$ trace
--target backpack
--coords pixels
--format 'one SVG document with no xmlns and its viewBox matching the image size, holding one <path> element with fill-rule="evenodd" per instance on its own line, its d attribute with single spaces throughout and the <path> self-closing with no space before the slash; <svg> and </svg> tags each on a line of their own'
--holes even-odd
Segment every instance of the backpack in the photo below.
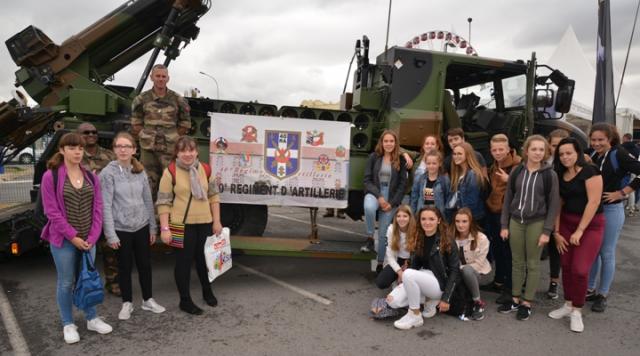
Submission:
<svg viewBox="0 0 640 356">
<path fill-rule="evenodd" d="M 175 160 L 172 160 L 168 166 L 168 170 L 171 175 L 172 179 L 172 185 L 175 186 L 176 184 L 176 164 Z M 202 166 L 206 174 L 207 179 L 208 181 L 210 177 L 212 172 L 211 171 L 211 167 L 207 164 L 202 162 L 198 163 Z"/>
<path fill-rule="evenodd" d="M 85 309 L 102 303 L 104 299 L 104 292 L 102 282 L 99 274 L 95 267 L 94 263 L 92 262 L 91 255 L 89 251 L 82 252 L 82 267 L 78 276 L 73 293 L 73 304 L 80 309 L 86 310 Z"/>
<path fill-rule="evenodd" d="M 403 314 L 406 308 L 402 308 L 394 309 L 387 303 L 386 298 L 382 298 L 378 297 L 373 299 L 369 313 L 370 317 L 376 320 L 383 320 L 397 317 Z"/>
<path fill-rule="evenodd" d="M 610 159 L 610 162 L 612 167 L 614 171 L 614 175 L 617 175 L 620 168 L 620 165 L 617 156 L 617 152 L 618 152 L 617 148 L 612 149 L 607 155 Z M 620 189 L 623 189 L 630 182 L 631 176 L 628 172 L 623 178 L 621 181 L 620 185 Z M 593 162 L 594 157 L 598 153 L 594 151 L 590 156 Z"/>
<path fill-rule="evenodd" d="M 472 296 L 470 292 L 464 283 L 459 279 L 451 293 L 449 301 L 450 309 L 445 313 L 457 317 L 464 321 L 466 317 L 470 316 L 473 308 L 473 301 Z"/>
<path fill-rule="evenodd" d="M 34 216 L 36 220 L 44 225 L 48 220 L 48 219 L 45 213 L 42 198 L 42 189 L 41 185 L 37 194 L 34 210 Z M 54 193 L 58 194 L 57 193 L 58 177 L 58 168 L 54 168 L 50 171 L 52 171 L 53 185 Z M 94 175 L 88 171 L 88 175 L 92 185 L 95 185 Z"/>
<path fill-rule="evenodd" d="M 544 186 L 545 200 L 547 207 L 549 202 L 549 197 L 551 190 L 552 185 L 551 170 L 547 169 L 543 171 L 542 170 L 543 186 Z M 516 187 L 516 178 L 525 167 L 525 163 L 521 163 L 510 172 L 513 174 L 513 178 L 511 181 L 510 188 L 512 195 L 515 195 Z"/>
</svg>

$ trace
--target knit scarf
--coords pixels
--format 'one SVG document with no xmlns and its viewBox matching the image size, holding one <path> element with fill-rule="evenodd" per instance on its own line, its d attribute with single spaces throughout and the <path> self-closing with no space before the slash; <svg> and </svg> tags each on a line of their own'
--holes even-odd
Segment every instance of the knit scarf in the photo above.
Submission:
<svg viewBox="0 0 640 356">
<path fill-rule="evenodd" d="M 189 172 L 191 192 L 193 196 L 196 200 L 207 200 L 207 195 L 204 189 L 201 184 L 198 173 L 199 161 L 197 157 L 191 165 L 187 165 L 183 163 L 178 159 L 176 159 L 176 165 L 180 168 L 185 170 Z"/>
</svg>

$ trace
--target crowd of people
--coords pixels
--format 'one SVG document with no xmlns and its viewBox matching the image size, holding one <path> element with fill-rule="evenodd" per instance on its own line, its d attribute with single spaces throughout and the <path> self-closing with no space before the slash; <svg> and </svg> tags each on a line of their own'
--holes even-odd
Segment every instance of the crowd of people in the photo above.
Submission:
<svg viewBox="0 0 640 356">
<path fill-rule="evenodd" d="M 66 343 L 76 343 L 81 339 L 73 319 L 73 288 L 84 253 L 89 253 L 91 260 L 95 260 L 96 244 L 101 247 L 104 258 L 106 290 L 122 298 L 122 306 L 117 319 L 128 320 L 134 311 L 131 274 L 135 260 L 142 296 L 141 310 L 162 314 L 166 309 L 154 300 L 152 290 L 151 247 L 158 237 L 169 245 L 174 237 L 169 226 L 178 225 L 182 227 L 183 246 L 174 250 L 176 259 L 174 273 L 179 296 L 179 309 L 189 314 L 200 315 L 204 311 L 192 301 L 189 286 L 191 267 L 195 263 L 205 303 L 214 308 L 218 303 L 208 279 L 203 249 L 207 237 L 221 232 L 219 195 L 208 165 L 198 160 L 198 153 L 195 140 L 185 134 L 191 124 L 188 105 L 180 95 L 168 89 L 166 85 L 169 79 L 167 67 L 157 65 L 152 68 L 150 76 L 154 88 L 140 94 L 133 102 L 132 115 L 132 133 L 124 132 L 117 133 L 109 150 L 98 146 L 98 131 L 92 123 L 84 123 L 78 126 L 76 132 L 67 133 L 60 138 L 57 151 L 47 163 L 47 170 L 41 181 L 40 194 L 47 222 L 40 236 L 49 243 L 57 273 L 57 302 L 63 327 L 63 336 Z M 113 327 L 97 316 L 96 306 L 83 308 L 88 330 L 107 335 Z M 140 152 L 140 161 L 134 157 Z M 159 227 L 156 219 L 156 212 L 159 218 Z"/>
<path fill-rule="evenodd" d="M 407 313 L 393 324 L 398 330 L 421 326 L 426 318 L 434 317 L 438 312 L 453 314 L 464 320 L 483 320 L 487 303 L 481 298 L 481 289 L 499 292 L 497 312 L 507 314 L 515 311 L 517 320 L 527 320 L 531 317 L 540 278 L 540 262 L 546 246 L 550 262 L 550 283 L 546 295 L 551 300 L 559 297 L 560 270 L 565 304 L 547 315 L 554 319 L 570 318 L 570 331 L 583 332 L 582 310 L 586 300 L 592 302 L 591 311 L 604 313 L 615 270 L 615 249 L 625 217 L 623 203 L 640 186 L 638 157 L 624 148 L 615 126 L 599 123 L 592 126 L 589 134 L 590 148 L 585 148 L 562 128 L 551 132 L 548 138 L 538 135 L 528 136 L 522 147 L 522 157 L 512 148 L 506 135 L 498 133 L 490 139 L 491 166 L 465 140 L 463 131 L 457 127 L 446 132 L 451 153 L 447 157 L 437 136 L 425 136 L 420 153 L 416 154 L 400 148 L 397 135 L 391 131 L 384 132 L 369 159 L 365 174 L 365 215 L 368 240 L 362 251 L 373 250 L 375 217 L 377 212 L 380 231 L 377 235 L 378 273 L 376 284 L 381 289 L 391 288 L 383 306 L 373 301 L 372 315 L 397 315 L 383 312 L 387 307 L 396 310 L 407 308 Z M 489 275 L 493 268 L 494 281 L 480 286 L 480 276 Z"/>
<path fill-rule="evenodd" d="M 587 156 L 578 141 L 561 131 L 552 132 L 548 140 L 538 134 L 526 138 L 520 158 L 505 134 L 496 134 L 490 141 L 491 166 L 467 141 L 460 127 L 447 131 L 448 156 L 438 136 L 426 135 L 419 153 L 402 150 L 396 132 L 385 129 L 366 164 L 364 175 L 364 210 L 367 241 L 361 251 L 377 252 L 376 285 L 381 289 L 393 288 L 385 299 L 388 308 L 408 310 L 394 325 L 401 330 L 416 327 L 439 312 L 457 315 L 462 319 L 483 320 L 487 304 L 481 297 L 481 288 L 500 292 L 498 312 L 515 312 L 518 320 L 527 320 L 531 314 L 540 275 L 540 257 L 544 246 L 548 244 L 551 269 L 548 297 L 557 298 L 561 272 L 565 304 L 548 315 L 555 319 L 570 317 L 571 331 L 583 331 L 581 311 L 586 301 L 593 301 L 592 311 L 604 312 L 615 269 L 615 248 L 625 217 L 622 201 L 640 187 L 640 163 L 625 149 L 614 126 L 596 123 L 589 132 L 592 154 Z M 150 249 L 159 236 L 164 244 L 173 245 L 178 235 L 174 274 L 179 297 L 179 309 L 195 316 L 204 312 L 192 299 L 189 286 L 191 266 L 195 263 L 204 302 L 214 308 L 218 303 L 208 279 L 203 250 L 206 237 L 221 232 L 220 201 L 209 165 L 199 161 L 196 142 L 186 134 L 191 124 L 188 105 L 183 97 L 167 88 L 168 68 L 156 64 L 149 75 L 154 87 L 133 99 L 131 132 L 116 133 L 110 150 L 98 146 L 98 131 L 92 123 L 82 123 L 75 131 L 62 136 L 42 178 L 40 192 L 48 221 L 40 236 L 49 243 L 57 273 L 57 303 L 67 344 L 81 340 L 73 319 L 72 293 L 83 252 L 95 259 L 97 244 L 103 250 L 106 290 L 122 298 L 122 306 L 117 318 L 128 321 L 134 311 L 131 274 L 135 260 L 142 296 L 141 310 L 162 314 L 166 309 L 153 299 Z M 108 335 L 113 328 L 97 315 L 96 306 L 83 309 L 88 330 Z M 494 279 L 488 286 L 481 286 L 480 277 L 493 271 Z"/>
</svg>

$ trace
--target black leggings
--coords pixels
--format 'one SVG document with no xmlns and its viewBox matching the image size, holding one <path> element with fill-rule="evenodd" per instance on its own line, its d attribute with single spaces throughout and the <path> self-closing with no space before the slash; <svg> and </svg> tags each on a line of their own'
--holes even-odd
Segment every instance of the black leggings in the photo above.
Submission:
<svg viewBox="0 0 640 356">
<path fill-rule="evenodd" d="M 132 302 L 132 284 L 131 275 L 134 257 L 139 276 L 139 282 L 142 290 L 143 300 L 147 300 L 152 297 L 152 276 L 150 258 L 150 236 L 149 225 L 146 226 L 137 231 L 133 232 L 115 231 L 120 240 L 120 247 L 118 251 L 119 282 L 122 295 L 122 302 Z"/>
<path fill-rule="evenodd" d="M 393 282 L 397 279 L 397 274 L 390 265 L 386 265 L 378 275 L 375 282 L 378 288 L 385 289 L 391 286 Z M 401 267 L 405 263 L 405 259 L 397 258 L 397 262 Z"/>
<path fill-rule="evenodd" d="M 204 253 L 204 247 L 207 237 L 212 235 L 212 223 L 206 223 L 204 224 L 185 224 L 184 245 L 182 249 L 175 249 L 176 253 L 176 262 L 174 272 L 175 279 L 181 301 L 191 301 L 190 290 L 190 283 L 191 267 L 195 259 L 196 270 L 202 287 L 203 297 L 207 298 L 212 295 L 211 286 L 209 282 Z"/>
<path fill-rule="evenodd" d="M 560 276 L 561 263 L 560 259 L 560 255 L 556 248 L 555 237 L 552 235 L 549 240 L 550 240 L 547 247 L 548 251 L 550 270 L 550 278 L 554 279 L 558 279 Z"/>
</svg>

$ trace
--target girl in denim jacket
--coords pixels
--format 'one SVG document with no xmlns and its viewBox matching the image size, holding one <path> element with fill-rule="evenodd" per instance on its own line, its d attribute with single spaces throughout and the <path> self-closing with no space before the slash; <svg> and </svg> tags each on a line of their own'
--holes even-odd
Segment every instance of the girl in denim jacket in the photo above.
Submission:
<svg viewBox="0 0 640 356">
<path fill-rule="evenodd" d="M 446 206 L 449 215 L 461 208 L 468 207 L 471 211 L 478 226 L 484 226 L 485 209 L 484 200 L 485 193 L 488 188 L 488 180 L 481 166 L 476 159 L 474 151 L 472 147 L 469 143 L 464 142 L 453 149 L 450 171 L 451 187 Z"/>
<path fill-rule="evenodd" d="M 413 212 L 419 211 L 425 206 L 434 206 L 444 215 L 446 220 L 450 220 L 446 213 L 445 204 L 447 200 L 450 189 L 450 181 L 448 176 L 444 174 L 442 167 L 443 159 L 442 153 L 437 150 L 433 149 L 426 152 L 423 156 L 424 164 L 426 168 L 426 172 L 419 177 L 413 184 L 411 192 L 411 207 Z"/>
</svg>

